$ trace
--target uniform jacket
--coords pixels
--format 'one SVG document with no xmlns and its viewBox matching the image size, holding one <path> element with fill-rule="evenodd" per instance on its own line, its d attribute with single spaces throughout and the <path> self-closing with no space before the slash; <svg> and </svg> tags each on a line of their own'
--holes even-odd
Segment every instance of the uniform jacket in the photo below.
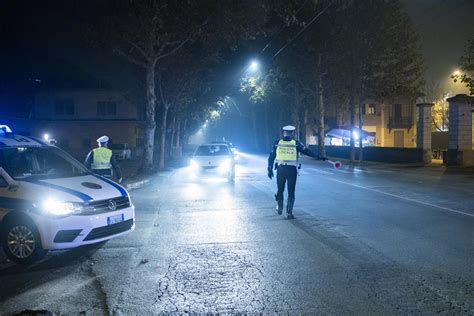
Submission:
<svg viewBox="0 0 474 316">
<path fill-rule="evenodd" d="M 320 159 L 319 158 L 319 156 L 315 154 L 307 148 L 304 144 L 299 141 L 296 141 L 296 147 L 298 154 L 301 154 Z M 268 170 L 272 170 L 276 155 L 278 144 L 280 140 L 277 140 L 274 144 L 273 148 L 268 158 Z"/>
<path fill-rule="evenodd" d="M 120 168 L 119 168 L 118 164 L 114 155 L 112 155 L 110 163 L 111 163 L 114 174 L 117 179 L 119 179 L 122 177 Z M 88 154 L 85 160 L 84 165 L 88 168 L 90 169 L 93 162 L 94 154 L 93 150 L 91 150 Z"/>
</svg>

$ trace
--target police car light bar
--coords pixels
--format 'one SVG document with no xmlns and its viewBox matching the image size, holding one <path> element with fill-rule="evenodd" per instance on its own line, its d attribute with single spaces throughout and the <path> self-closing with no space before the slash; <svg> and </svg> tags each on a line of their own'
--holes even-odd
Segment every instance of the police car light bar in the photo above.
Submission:
<svg viewBox="0 0 474 316">
<path fill-rule="evenodd" d="M 13 134 L 12 130 L 6 125 L 0 125 L 0 135 L 8 136 L 9 135 Z"/>
<path fill-rule="evenodd" d="M 12 130 L 8 127 L 10 126 L 4 125 L 0 125 L 0 129 L 6 133 L 12 133 Z"/>
</svg>

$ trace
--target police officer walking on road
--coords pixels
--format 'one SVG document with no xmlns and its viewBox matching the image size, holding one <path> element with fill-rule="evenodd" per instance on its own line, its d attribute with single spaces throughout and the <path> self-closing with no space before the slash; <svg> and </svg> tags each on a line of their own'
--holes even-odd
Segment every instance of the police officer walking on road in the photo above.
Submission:
<svg viewBox="0 0 474 316">
<path fill-rule="evenodd" d="M 295 126 L 287 125 L 282 128 L 283 138 L 276 142 L 273 149 L 268 158 L 268 176 L 271 180 L 274 176 L 273 171 L 273 166 L 277 171 L 277 184 L 278 190 L 275 196 L 277 203 L 276 211 L 280 216 L 283 211 L 283 196 L 286 182 L 288 187 L 287 212 L 287 219 L 294 219 L 293 212 L 293 207 L 295 199 L 295 189 L 299 166 L 298 157 L 300 153 L 312 157 L 317 157 L 320 159 L 325 160 L 326 158 L 322 157 L 320 158 L 309 150 L 300 142 L 293 139 L 295 130 Z"/>
<path fill-rule="evenodd" d="M 109 138 L 108 136 L 103 136 L 98 139 L 97 138 L 98 146 L 89 152 L 84 163 L 93 172 L 97 174 L 111 179 L 113 174 L 120 184 L 122 181 L 121 171 L 111 150 L 108 147 L 107 149 Z"/>
</svg>

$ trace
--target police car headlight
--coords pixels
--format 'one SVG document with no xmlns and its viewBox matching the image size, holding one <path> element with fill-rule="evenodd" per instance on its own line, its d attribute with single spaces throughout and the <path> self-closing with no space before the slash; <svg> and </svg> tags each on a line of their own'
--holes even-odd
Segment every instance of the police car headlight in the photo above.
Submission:
<svg viewBox="0 0 474 316">
<path fill-rule="evenodd" d="M 61 216 L 69 215 L 72 214 L 77 211 L 77 209 L 73 203 L 59 201 L 55 199 L 46 199 L 48 200 L 44 200 L 41 204 L 41 209 L 46 213 L 50 215 Z"/>
<path fill-rule="evenodd" d="M 223 173 L 228 172 L 231 170 L 232 162 L 231 164 L 231 159 L 225 159 L 219 166 L 219 171 Z"/>
</svg>

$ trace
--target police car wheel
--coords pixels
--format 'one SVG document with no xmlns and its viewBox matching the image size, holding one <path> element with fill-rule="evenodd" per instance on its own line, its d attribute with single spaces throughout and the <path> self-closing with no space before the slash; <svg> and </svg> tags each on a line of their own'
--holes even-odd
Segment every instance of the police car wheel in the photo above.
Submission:
<svg viewBox="0 0 474 316">
<path fill-rule="evenodd" d="M 43 250 L 41 244 L 40 237 L 35 225 L 27 218 L 23 217 L 8 219 L 2 232 L 2 244 L 4 251 L 9 259 L 14 262 L 21 264 L 25 264 L 32 263 L 41 259 L 46 255 L 47 251 Z"/>
</svg>

